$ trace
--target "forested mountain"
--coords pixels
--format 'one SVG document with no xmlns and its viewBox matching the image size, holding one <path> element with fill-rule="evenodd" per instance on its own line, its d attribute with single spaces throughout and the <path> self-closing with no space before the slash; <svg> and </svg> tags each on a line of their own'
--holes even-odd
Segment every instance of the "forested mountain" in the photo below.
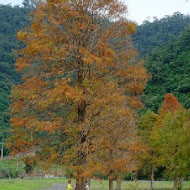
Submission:
<svg viewBox="0 0 190 190">
<path fill-rule="evenodd" d="M 14 84 L 19 83 L 20 79 L 20 78 L 15 69 L 14 62 L 15 62 L 14 51 L 12 50 L 18 49 L 22 45 L 17 41 L 16 36 L 16 34 L 20 28 L 22 28 L 26 26 L 29 22 L 29 20 L 27 16 L 29 12 L 29 9 L 25 8 L 16 7 L 12 7 L 9 5 L 0 5 L 0 21 L 1 19 L 0 26 L 0 140 L 4 137 L 6 137 L 6 134 L 4 133 L 4 129 L 9 127 L 9 121 L 8 123 L 9 115 L 9 110 L 8 112 L 9 104 L 9 100 L 10 88 L 12 84 Z"/>
<path fill-rule="evenodd" d="M 189 44 L 190 36 L 189 30 L 185 35 L 177 39 L 180 33 L 184 33 L 190 22 L 190 16 L 186 16 L 176 12 L 173 16 L 167 16 L 160 20 L 155 19 L 152 23 L 146 21 L 141 25 L 137 27 L 137 32 L 134 36 L 133 40 L 141 55 L 146 57 L 146 65 L 148 70 L 152 75 L 152 79 L 148 84 L 146 91 L 146 95 L 143 97 L 145 101 L 145 105 L 156 112 L 162 100 L 165 94 L 165 93 L 172 92 L 178 97 L 180 102 L 186 107 L 189 107 L 190 103 L 189 90 L 190 88 L 188 84 L 190 84 L 188 73 L 190 57 L 189 54 L 190 48 Z M 9 100 L 10 88 L 12 84 L 16 84 L 20 82 L 20 76 L 16 73 L 14 65 L 15 60 L 13 50 L 18 49 L 23 45 L 17 41 L 16 34 L 19 29 L 26 27 L 29 22 L 28 16 L 27 16 L 33 6 L 29 4 L 25 0 L 25 7 L 23 8 L 17 6 L 12 8 L 10 5 L 0 5 L 0 20 L 1 18 L 0 27 L 0 142 L 4 135 L 4 129 L 9 127 L 9 113 L 8 109 L 9 105 Z M 175 39 L 175 42 L 166 45 L 171 39 Z"/>
<path fill-rule="evenodd" d="M 186 108 L 190 108 L 190 30 L 187 30 L 184 34 L 174 41 L 160 47 L 154 49 L 146 58 L 146 66 L 148 70 L 152 75 L 152 79 L 148 83 L 146 90 L 146 93 L 144 97 L 146 108 L 150 109 L 156 112 L 160 106 L 164 98 L 165 94 L 169 93 L 173 93 L 178 99 L 181 104 Z"/>
<path fill-rule="evenodd" d="M 156 17 L 153 22 L 149 22 L 148 20 L 145 20 L 142 25 L 138 26 L 137 27 L 137 31 L 135 35 L 134 36 L 134 42 L 141 55 L 142 56 L 146 54 L 151 52 L 153 48 L 162 46 L 163 45 L 179 36 L 179 34 L 184 32 L 186 28 L 190 26 L 190 16 L 181 14 L 182 13 L 177 12 L 170 16 L 166 16 L 163 18 L 159 20 Z"/>
</svg>

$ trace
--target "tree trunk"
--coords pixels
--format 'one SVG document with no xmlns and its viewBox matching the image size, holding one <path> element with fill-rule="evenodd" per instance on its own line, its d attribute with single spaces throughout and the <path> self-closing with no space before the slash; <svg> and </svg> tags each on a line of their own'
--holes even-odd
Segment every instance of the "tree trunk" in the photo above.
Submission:
<svg viewBox="0 0 190 190">
<path fill-rule="evenodd" d="M 153 190 L 154 188 L 154 170 L 152 166 L 151 169 L 151 178 L 150 176 L 151 179 L 150 190 Z"/>
<path fill-rule="evenodd" d="M 117 180 L 116 190 L 121 190 L 121 175 L 118 175 Z"/>
<path fill-rule="evenodd" d="M 182 190 L 183 188 L 184 183 L 184 179 L 182 178 L 179 182 L 179 189 Z"/>
<path fill-rule="evenodd" d="M 86 140 L 86 136 L 85 131 L 81 130 L 79 134 L 79 142 L 77 146 L 78 146 L 78 155 L 77 166 L 81 167 L 79 168 L 85 168 L 83 167 L 86 162 L 86 158 L 87 156 L 83 149 L 83 144 L 84 144 Z M 86 105 L 85 100 L 78 105 L 78 124 L 83 123 L 85 119 L 86 109 Z M 82 170 L 80 170 L 79 169 L 78 174 L 76 181 L 76 190 L 85 190 L 86 183 L 86 179 L 85 179 L 82 177 L 81 176 Z M 80 70 L 78 72 L 78 87 L 81 88 L 82 88 L 83 76 L 83 72 L 84 71 Z"/>
<path fill-rule="evenodd" d="M 113 179 L 109 179 L 109 190 L 113 190 Z"/>
<path fill-rule="evenodd" d="M 86 188 L 85 189 L 86 184 L 86 180 L 84 178 L 80 177 L 76 179 L 76 190 L 85 190 Z"/>
<path fill-rule="evenodd" d="M 174 185 L 173 190 L 178 190 L 178 177 L 175 177 L 174 180 Z"/>
<path fill-rule="evenodd" d="M 172 189 L 177 190 L 182 190 L 183 184 L 183 179 L 178 178 L 180 177 L 175 177 L 174 180 L 174 188 Z"/>
<path fill-rule="evenodd" d="M 87 180 L 87 183 L 89 187 L 89 190 L 90 190 L 90 184 L 91 180 L 90 176 Z"/>
</svg>

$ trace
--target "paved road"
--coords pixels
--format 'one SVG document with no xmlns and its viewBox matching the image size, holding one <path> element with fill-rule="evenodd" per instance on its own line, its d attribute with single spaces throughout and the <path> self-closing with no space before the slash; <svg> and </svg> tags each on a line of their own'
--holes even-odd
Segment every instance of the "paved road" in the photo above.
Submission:
<svg viewBox="0 0 190 190">
<path fill-rule="evenodd" d="M 45 189 L 41 189 L 44 190 L 66 190 L 67 185 L 65 184 L 54 184 L 53 186 Z"/>
</svg>

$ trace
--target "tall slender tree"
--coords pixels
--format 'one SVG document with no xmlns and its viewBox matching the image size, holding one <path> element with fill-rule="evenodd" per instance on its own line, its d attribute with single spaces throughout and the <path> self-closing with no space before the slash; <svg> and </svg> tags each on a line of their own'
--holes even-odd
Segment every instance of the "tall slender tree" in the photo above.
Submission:
<svg viewBox="0 0 190 190">
<path fill-rule="evenodd" d="M 153 190 L 154 188 L 154 171 L 156 170 L 157 164 L 157 154 L 154 145 L 154 141 L 152 141 L 152 132 L 155 124 L 158 118 L 158 115 L 153 112 L 149 110 L 145 114 L 140 117 L 138 121 L 139 130 L 139 134 L 143 142 L 147 148 L 147 149 L 140 157 L 141 163 L 142 161 L 143 169 L 144 171 L 150 174 L 151 185 L 150 186 L 150 190 Z"/>
</svg>

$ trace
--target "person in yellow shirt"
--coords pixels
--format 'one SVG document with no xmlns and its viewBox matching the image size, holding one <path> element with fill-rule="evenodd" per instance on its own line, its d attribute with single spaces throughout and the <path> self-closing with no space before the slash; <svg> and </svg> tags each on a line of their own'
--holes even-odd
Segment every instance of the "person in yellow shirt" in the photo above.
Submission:
<svg viewBox="0 0 190 190">
<path fill-rule="evenodd" d="M 71 180 L 68 180 L 67 190 L 73 190 L 73 187 L 71 185 Z"/>
</svg>

